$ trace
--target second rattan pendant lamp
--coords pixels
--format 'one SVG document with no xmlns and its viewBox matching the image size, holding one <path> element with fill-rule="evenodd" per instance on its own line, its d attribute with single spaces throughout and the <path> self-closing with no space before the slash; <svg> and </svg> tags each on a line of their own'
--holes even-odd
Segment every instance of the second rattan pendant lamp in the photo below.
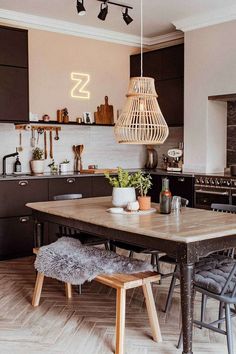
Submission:
<svg viewBox="0 0 236 354">
<path fill-rule="evenodd" d="M 157 99 L 157 92 L 156 94 L 154 79 L 147 77 L 143 77 L 143 3 L 142 5 L 143 0 L 141 0 L 141 77 L 131 77 L 125 106 L 115 125 L 115 136 L 118 143 L 123 144 L 133 144 L 156 145 L 163 144 L 169 135 L 169 129 L 161 111 Z"/>
</svg>

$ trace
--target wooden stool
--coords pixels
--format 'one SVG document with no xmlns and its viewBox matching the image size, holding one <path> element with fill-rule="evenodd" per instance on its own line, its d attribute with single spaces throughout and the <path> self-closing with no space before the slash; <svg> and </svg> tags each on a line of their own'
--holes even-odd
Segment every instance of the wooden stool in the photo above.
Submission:
<svg viewBox="0 0 236 354">
<path fill-rule="evenodd" d="M 153 340 L 160 343 L 162 340 L 161 333 L 154 300 L 151 283 L 154 282 L 160 281 L 160 275 L 153 272 L 142 272 L 144 273 L 130 274 L 124 274 L 102 275 L 97 276 L 94 280 L 105 285 L 116 289 L 116 349 L 115 354 L 124 354 L 125 321 L 126 301 L 126 290 L 136 288 L 142 286 L 151 328 L 152 332 Z M 44 274 L 38 272 L 35 287 L 32 302 L 32 306 L 37 307 L 39 304 L 44 278 Z M 67 299 L 72 297 L 72 288 L 71 284 L 65 283 Z M 38 250 L 34 248 L 34 253 L 37 254 Z"/>
</svg>

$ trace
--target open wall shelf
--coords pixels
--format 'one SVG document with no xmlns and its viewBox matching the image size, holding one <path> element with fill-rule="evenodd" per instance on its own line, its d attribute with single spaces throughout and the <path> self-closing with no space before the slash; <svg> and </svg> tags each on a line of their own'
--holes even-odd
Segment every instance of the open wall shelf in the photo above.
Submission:
<svg viewBox="0 0 236 354">
<path fill-rule="evenodd" d="M 116 124 L 90 124 L 80 123 L 80 124 L 76 122 L 60 123 L 57 121 L 52 121 L 50 120 L 49 122 L 39 121 L 29 121 L 29 124 L 33 124 L 33 125 L 37 124 L 44 125 L 60 125 L 67 126 L 71 125 L 80 126 L 86 126 L 90 127 L 99 126 L 110 126 L 112 127 Z"/>
</svg>

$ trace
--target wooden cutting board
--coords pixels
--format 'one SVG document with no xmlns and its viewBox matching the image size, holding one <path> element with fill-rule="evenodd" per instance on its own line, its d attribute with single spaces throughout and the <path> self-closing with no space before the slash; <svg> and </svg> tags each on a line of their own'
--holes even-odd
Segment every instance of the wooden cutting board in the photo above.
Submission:
<svg viewBox="0 0 236 354">
<path fill-rule="evenodd" d="M 114 117 L 113 106 L 108 104 L 108 96 L 105 96 L 105 104 L 100 105 L 100 107 L 97 107 L 97 112 L 94 113 L 95 121 L 96 124 L 113 124 L 114 122 Z"/>
<path fill-rule="evenodd" d="M 118 171 L 118 169 L 88 169 L 84 170 L 85 169 L 81 170 L 80 169 L 80 173 L 89 174 L 103 174 L 108 172 L 109 173 L 117 173 Z"/>
</svg>

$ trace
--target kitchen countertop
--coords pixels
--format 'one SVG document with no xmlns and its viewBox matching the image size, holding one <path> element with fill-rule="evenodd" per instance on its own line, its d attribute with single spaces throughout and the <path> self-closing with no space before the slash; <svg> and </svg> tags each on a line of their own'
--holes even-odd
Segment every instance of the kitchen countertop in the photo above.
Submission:
<svg viewBox="0 0 236 354">
<path fill-rule="evenodd" d="M 81 173 L 70 171 L 72 172 L 65 173 L 61 173 L 53 174 L 49 172 L 47 173 L 35 175 L 30 173 L 12 174 L 7 174 L 4 178 L 1 174 L 0 177 L 0 181 L 9 181 L 27 179 L 40 179 L 61 178 L 65 178 L 90 177 L 103 176 L 105 175 L 100 173 L 96 174 L 85 174 L 87 173 L 79 174 Z M 217 177 L 223 177 L 236 178 L 236 176 L 230 176 L 230 174 L 224 173 L 214 173 L 216 174 L 193 172 L 176 172 L 168 171 L 161 169 L 150 170 L 142 169 L 144 171 L 153 175 L 173 176 L 188 177 L 202 176 Z M 140 169 L 126 169 L 131 172 L 135 172 L 139 170 Z"/>
</svg>

